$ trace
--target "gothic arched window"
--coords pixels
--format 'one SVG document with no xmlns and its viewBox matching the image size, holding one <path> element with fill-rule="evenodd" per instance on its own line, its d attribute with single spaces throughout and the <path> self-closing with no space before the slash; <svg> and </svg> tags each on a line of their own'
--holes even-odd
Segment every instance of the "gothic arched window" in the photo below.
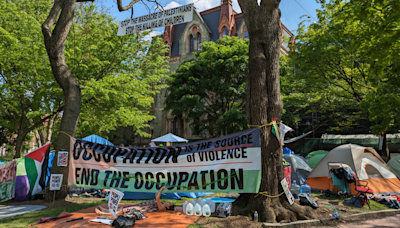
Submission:
<svg viewBox="0 0 400 228">
<path fill-rule="evenodd" d="M 194 51 L 194 39 L 192 35 L 190 35 L 190 52 Z"/>
<path fill-rule="evenodd" d="M 222 37 L 228 36 L 228 30 L 225 26 L 223 29 Z"/>
<path fill-rule="evenodd" d="M 197 50 L 201 50 L 201 46 L 200 45 L 202 41 L 201 40 L 201 34 L 199 33 L 197 37 Z"/>
</svg>

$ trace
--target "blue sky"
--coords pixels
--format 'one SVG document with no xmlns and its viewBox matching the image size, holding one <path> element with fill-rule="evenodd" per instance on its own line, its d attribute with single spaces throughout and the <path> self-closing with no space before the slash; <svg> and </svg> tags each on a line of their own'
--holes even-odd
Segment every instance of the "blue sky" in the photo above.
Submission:
<svg viewBox="0 0 400 228">
<path fill-rule="evenodd" d="M 295 34 L 299 23 L 307 18 L 300 19 L 300 17 L 306 14 L 306 10 L 316 19 L 316 9 L 320 9 L 320 5 L 314 0 L 292 0 L 282 0 L 280 4 L 281 14 L 282 12 L 281 20 L 286 27 Z M 159 0 L 160 5 L 161 4 L 166 8 L 171 8 L 186 4 L 195 3 L 196 9 L 200 12 L 217 6 L 221 4 L 221 0 Z M 102 4 L 109 8 L 111 15 L 115 17 L 117 20 L 121 21 L 131 17 L 131 11 L 119 12 L 117 7 L 116 0 L 103 0 Z M 145 6 L 139 2 L 134 5 L 134 13 L 133 17 L 136 17 L 148 14 L 149 12 Z M 238 4 L 237 0 L 232 0 L 233 4 L 233 7 L 236 12 L 241 12 L 240 8 Z M 154 35 L 160 34 L 163 32 L 163 28 L 159 28 L 151 34 Z M 131 0 L 122 0 L 124 6 L 130 3 Z M 152 6 L 152 10 L 155 11 L 154 6 Z M 301 6 L 298 4 L 299 2 Z M 302 8 L 303 6 L 305 10 Z"/>
</svg>

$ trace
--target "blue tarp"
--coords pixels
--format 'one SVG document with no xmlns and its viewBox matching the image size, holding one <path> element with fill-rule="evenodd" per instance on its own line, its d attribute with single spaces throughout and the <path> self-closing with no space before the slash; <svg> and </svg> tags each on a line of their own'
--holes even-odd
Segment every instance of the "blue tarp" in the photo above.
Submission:
<svg viewBox="0 0 400 228">
<path fill-rule="evenodd" d="M 286 147 L 283 147 L 283 154 L 295 154 L 292 150 Z"/>
<path fill-rule="evenodd" d="M 214 203 L 229 202 L 231 203 L 235 201 L 237 199 L 223 198 L 205 198 L 202 200 L 207 201 L 209 199 L 211 199 Z"/>
<path fill-rule="evenodd" d="M 0 160 L 0 165 L 5 163 L 1 161 Z"/>
<path fill-rule="evenodd" d="M 134 192 L 120 191 L 124 193 L 123 200 L 154 200 L 155 198 L 155 193 L 138 192 Z M 182 198 L 176 193 L 162 193 L 161 195 L 161 199 L 176 199 L 180 200 Z M 107 202 L 109 198 L 109 195 L 106 200 Z"/>
<path fill-rule="evenodd" d="M 88 136 L 82 139 L 82 140 L 89 141 L 95 143 L 107 145 L 109 145 L 113 146 L 115 144 L 113 144 L 109 141 L 106 139 L 99 136 L 93 134 L 93 135 Z"/>
<path fill-rule="evenodd" d="M 55 155 L 55 153 L 56 152 L 52 151 L 49 153 L 48 164 L 46 174 L 46 179 L 45 186 L 48 187 L 50 176 L 52 168 Z"/>
<path fill-rule="evenodd" d="M 194 192 L 190 193 L 178 193 L 178 195 L 182 197 L 197 198 L 202 197 L 207 195 L 211 195 L 214 193 L 210 192 Z"/>
</svg>

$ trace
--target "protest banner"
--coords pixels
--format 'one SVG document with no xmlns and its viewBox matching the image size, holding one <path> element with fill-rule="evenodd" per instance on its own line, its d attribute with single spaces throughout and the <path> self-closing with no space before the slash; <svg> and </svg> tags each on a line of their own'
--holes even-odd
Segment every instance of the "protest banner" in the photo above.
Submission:
<svg viewBox="0 0 400 228">
<path fill-rule="evenodd" d="M 255 128 L 222 137 L 174 146 L 155 147 L 123 147 L 104 145 L 73 138 L 71 138 L 70 153 L 69 185 L 81 187 L 104 189 L 114 188 L 122 191 L 143 192 L 156 192 L 163 186 L 168 186 L 167 192 L 202 192 L 206 191 L 219 192 L 258 193 L 261 177 L 261 163 L 260 128 Z"/>
<path fill-rule="evenodd" d="M 121 22 L 119 22 L 119 26 L 117 34 L 119 36 L 128 35 L 133 33 L 142 31 L 158 27 L 162 27 L 166 26 L 173 25 L 190 22 L 193 20 L 193 13 L 194 7 L 192 3 L 187 5 L 181 6 L 175 8 L 164 10 L 150 14 L 134 18 L 127 19 Z"/>
<path fill-rule="evenodd" d="M 60 190 L 61 188 L 63 178 L 63 174 L 51 174 L 50 179 L 50 189 L 51 191 L 56 190 Z"/>
<path fill-rule="evenodd" d="M 108 203 L 109 210 L 112 215 L 116 218 L 119 217 L 116 215 L 117 209 L 118 211 L 118 206 L 121 200 L 124 195 L 125 194 L 121 192 L 112 188 L 111 189 L 109 195 L 110 193 L 110 195 Z"/>
<path fill-rule="evenodd" d="M 3 202 L 14 198 L 15 190 L 16 170 L 16 160 L 13 160 L 6 163 L 0 165 L 0 202 Z"/>
</svg>

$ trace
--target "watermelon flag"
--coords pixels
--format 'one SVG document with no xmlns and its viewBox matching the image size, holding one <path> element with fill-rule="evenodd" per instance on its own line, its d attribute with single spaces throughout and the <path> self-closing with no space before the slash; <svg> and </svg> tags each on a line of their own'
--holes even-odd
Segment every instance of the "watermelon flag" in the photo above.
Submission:
<svg viewBox="0 0 400 228">
<path fill-rule="evenodd" d="M 49 154 L 51 142 L 27 154 L 23 157 L 17 160 L 17 174 L 15 190 L 15 201 L 22 201 L 29 200 L 30 197 L 33 196 L 41 191 L 45 188 L 44 182 L 40 180 L 42 176 L 42 171 L 47 169 L 47 161 L 46 157 Z M 41 167 L 45 165 L 46 167 Z M 46 173 L 43 174 L 46 175 Z"/>
</svg>

